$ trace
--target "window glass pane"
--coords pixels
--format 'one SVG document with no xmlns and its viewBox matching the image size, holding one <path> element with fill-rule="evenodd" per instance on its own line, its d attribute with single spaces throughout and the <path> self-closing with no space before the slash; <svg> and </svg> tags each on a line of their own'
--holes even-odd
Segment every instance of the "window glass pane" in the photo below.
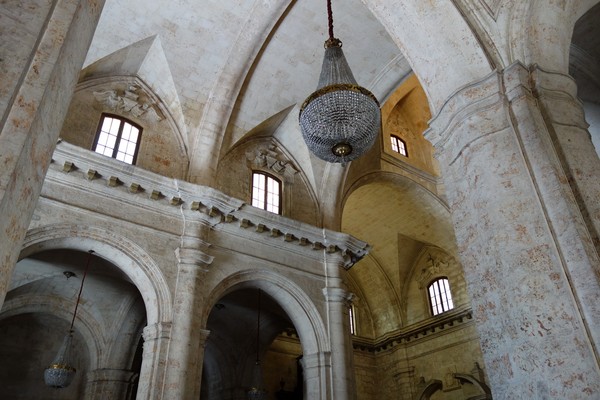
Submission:
<svg viewBox="0 0 600 400">
<path fill-rule="evenodd" d="M 114 149 L 117 137 L 113 135 L 109 135 L 107 138 L 107 143 L 106 145 L 112 149 Z"/>
<path fill-rule="evenodd" d="M 120 121 L 116 119 L 111 119 L 111 123 L 110 127 L 109 132 L 111 135 L 118 135 L 118 133 L 120 125 Z"/>
<path fill-rule="evenodd" d="M 129 139 L 130 140 L 135 143 L 137 143 L 139 131 L 139 129 L 135 127 L 131 126 L 131 133 Z"/>
<path fill-rule="evenodd" d="M 124 123 L 124 125 L 121 136 L 121 140 L 129 140 L 131 128 L 131 125 L 127 123 Z"/>
<path fill-rule="evenodd" d="M 279 213 L 280 193 L 280 182 L 277 180 L 265 174 L 254 172 L 253 175 L 252 198 L 252 205 L 274 213 Z"/>
<path fill-rule="evenodd" d="M 109 117 L 105 117 L 103 121 L 101 130 L 107 132 L 109 132 L 113 119 Z"/>
<path fill-rule="evenodd" d="M 95 151 L 101 154 L 132 164 L 138 150 L 138 140 L 140 136 L 141 130 L 125 120 L 114 117 L 102 116 L 101 127 L 96 145 Z M 116 156 L 113 152 L 116 147 L 118 150 Z"/>
<path fill-rule="evenodd" d="M 432 314 L 435 315 L 451 310 L 453 307 L 453 305 L 449 283 L 448 278 L 440 278 L 429 285 L 428 290 L 431 306 Z"/>
<path fill-rule="evenodd" d="M 395 152 L 399 152 L 398 143 L 398 141 L 396 137 L 392 136 L 391 138 L 391 142 L 392 150 Z"/>
<path fill-rule="evenodd" d="M 98 145 L 100 145 L 105 146 L 107 142 L 108 138 L 108 134 L 105 132 L 101 132 L 99 136 L 98 143 L 97 141 Z"/>
</svg>

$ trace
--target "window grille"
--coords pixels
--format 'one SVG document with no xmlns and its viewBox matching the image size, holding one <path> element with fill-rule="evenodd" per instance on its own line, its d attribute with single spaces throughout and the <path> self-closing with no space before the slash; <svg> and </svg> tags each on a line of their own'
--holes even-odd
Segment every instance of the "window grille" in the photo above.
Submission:
<svg viewBox="0 0 600 400">
<path fill-rule="evenodd" d="M 428 290 L 430 302 L 431 310 L 433 315 L 437 315 L 450 310 L 454 308 L 448 278 L 439 278 L 434 281 L 428 286 Z"/>
</svg>

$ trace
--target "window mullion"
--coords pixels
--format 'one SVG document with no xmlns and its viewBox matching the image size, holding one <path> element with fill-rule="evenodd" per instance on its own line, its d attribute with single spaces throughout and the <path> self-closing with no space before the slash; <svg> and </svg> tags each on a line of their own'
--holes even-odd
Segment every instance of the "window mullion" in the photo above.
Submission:
<svg viewBox="0 0 600 400">
<path fill-rule="evenodd" d="M 116 158 L 118 153 L 122 134 L 123 128 L 124 130 L 125 123 L 123 120 L 119 120 L 119 128 L 115 143 L 115 146 L 113 150 L 112 158 Z"/>
</svg>

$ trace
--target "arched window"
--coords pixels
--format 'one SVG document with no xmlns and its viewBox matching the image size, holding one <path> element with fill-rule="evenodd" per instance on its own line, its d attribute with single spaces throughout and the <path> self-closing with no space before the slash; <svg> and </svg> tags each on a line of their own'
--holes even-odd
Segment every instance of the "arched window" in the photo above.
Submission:
<svg viewBox="0 0 600 400">
<path fill-rule="evenodd" d="M 114 115 L 106 114 L 102 114 L 97 133 L 94 141 L 93 150 L 98 153 L 105 155 L 130 164 L 135 164 L 137 157 L 142 129 L 140 126 L 124 118 Z"/>
<path fill-rule="evenodd" d="M 433 315 L 437 315 L 450 310 L 454 308 L 448 279 L 444 277 L 434 280 L 428 287 L 428 291 L 430 302 L 431 310 Z"/>
<path fill-rule="evenodd" d="M 394 135 L 391 135 L 390 138 L 391 138 L 391 142 L 392 150 L 395 152 L 407 157 L 407 151 L 406 142 L 398 137 Z"/>
<path fill-rule="evenodd" d="M 281 182 L 276 178 L 266 173 L 254 171 L 252 179 L 252 205 L 256 207 L 261 208 L 280 215 L 281 205 Z"/>
</svg>

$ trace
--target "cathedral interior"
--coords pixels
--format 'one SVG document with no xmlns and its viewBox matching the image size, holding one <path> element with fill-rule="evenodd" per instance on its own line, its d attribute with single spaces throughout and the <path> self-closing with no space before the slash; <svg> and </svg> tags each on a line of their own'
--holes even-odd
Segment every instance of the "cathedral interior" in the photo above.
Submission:
<svg viewBox="0 0 600 400">
<path fill-rule="evenodd" d="M 594 0 L 333 0 L 329 17 L 326 0 L 127 0 L 25 0 L 0 3 L 0 380 L 4 399 L 175 400 L 293 399 L 352 400 L 600 399 L 600 24 L 600 3 Z M 327 162 L 314 155 L 304 139 L 298 120 L 308 97 L 317 89 L 329 27 L 334 29 L 355 80 L 378 100 L 381 118 L 374 144 L 352 161 Z M 76 369 L 65 388 L 47 383 L 46 372 Z"/>
</svg>

